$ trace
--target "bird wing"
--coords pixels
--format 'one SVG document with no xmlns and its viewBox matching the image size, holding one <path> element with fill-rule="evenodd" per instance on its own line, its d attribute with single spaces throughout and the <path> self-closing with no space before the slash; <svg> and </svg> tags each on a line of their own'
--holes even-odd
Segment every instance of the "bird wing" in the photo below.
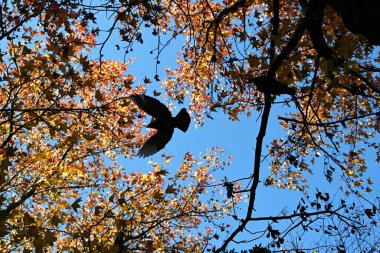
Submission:
<svg viewBox="0 0 380 253">
<path fill-rule="evenodd" d="M 170 140 L 173 134 L 174 130 L 174 128 L 165 128 L 163 129 L 158 131 L 145 142 L 143 146 L 139 149 L 138 154 L 139 157 L 143 157 L 144 158 L 152 155 L 156 153 L 160 150 L 164 148 L 165 146 Z"/>
<path fill-rule="evenodd" d="M 133 102 L 137 104 L 139 108 L 143 110 L 148 114 L 157 119 L 161 119 L 163 118 L 167 119 L 171 117 L 171 113 L 165 105 L 163 104 L 158 100 L 152 97 L 145 95 L 140 94 L 142 95 L 132 95 L 130 96 Z"/>
</svg>

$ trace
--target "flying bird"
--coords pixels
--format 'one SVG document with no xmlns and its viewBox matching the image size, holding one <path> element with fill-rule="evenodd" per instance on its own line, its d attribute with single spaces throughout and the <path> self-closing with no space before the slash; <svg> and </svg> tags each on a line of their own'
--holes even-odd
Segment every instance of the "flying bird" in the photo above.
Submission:
<svg viewBox="0 0 380 253">
<path fill-rule="evenodd" d="M 158 130 L 154 135 L 149 138 L 139 150 L 137 155 L 144 158 L 152 155 L 163 149 L 170 140 L 173 134 L 175 127 L 186 133 L 190 123 L 190 117 L 188 113 L 185 108 L 182 108 L 178 114 L 174 118 L 168 108 L 158 100 L 152 97 L 145 95 L 140 95 L 131 95 L 130 97 L 133 102 L 141 109 L 151 116 L 152 116 L 152 121 L 146 126 L 149 128 L 153 128 Z"/>
</svg>

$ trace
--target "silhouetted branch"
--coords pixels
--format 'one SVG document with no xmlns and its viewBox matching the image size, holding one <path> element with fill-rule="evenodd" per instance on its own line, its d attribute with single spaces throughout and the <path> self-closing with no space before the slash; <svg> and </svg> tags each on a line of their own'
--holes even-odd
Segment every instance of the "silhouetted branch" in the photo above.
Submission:
<svg viewBox="0 0 380 253">
<path fill-rule="evenodd" d="M 283 120 L 287 122 L 293 122 L 299 124 L 313 126 L 325 127 L 326 126 L 333 126 L 337 124 L 341 124 L 348 121 L 364 118 L 371 116 L 378 115 L 380 116 L 380 111 L 375 112 L 353 117 L 349 117 L 343 118 L 339 120 L 328 122 L 319 123 L 307 122 L 305 120 L 305 122 L 290 118 L 288 118 L 280 116 L 278 118 L 279 120 Z"/>
</svg>

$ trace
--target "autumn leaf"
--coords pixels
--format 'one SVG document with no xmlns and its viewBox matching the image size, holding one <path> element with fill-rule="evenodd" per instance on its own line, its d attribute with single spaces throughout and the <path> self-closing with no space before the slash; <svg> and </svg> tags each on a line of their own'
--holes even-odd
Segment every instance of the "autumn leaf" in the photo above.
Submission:
<svg viewBox="0 0 380 253">
<path fill-rule="evenodd" d="M 95 215 L 100 215 L 100 214 L 103 210 L 104 208 L 101 206 L 96 206 L 94 212 Z"/>
<path fill-rule="evenodd" d="M 353 251 L 357 248 L 375 249 L 376 245 L 364 244 L 377 241 L 377 194 L 374 178 L 367 178 L 378 161 L 379 105 L 379 63 L 378 44 L 379 5 L 374 1 L 251 1 L 126 1 L 112 1 L 94 4 L 79 4 L 75 1 L 3 1 L 1 6 L 0 53 L 0 224 L 0 252 L 130 252 L 141 251 L 180 252 L 227 251 L 238 236 L 247 237 L 249 251 L 260 238 L 252 236 L 261 232 L 256 225 L 264 220 L 276 223 L 276 229 L 268 225 L 267 234 L 273 251 L 294 247 L 288 243 L 298 233 L 307 236 L 310 231 L 325 232 L 326 245 L 307 245 L 308 248 Z M 164 96 L 175 107 L 182 103 L 191 113 L 197 127 L 201 127 L 224 114 L 234 123 L 246 118 L 252 122 L 252 131 L 244 131 L 238 123 L 228 135 L 244 134 L 252 143 L 248 149 L 254 159 L 252 166 L 237 168 L 233 182 L 219 180 L 229 162 L 223 161 L 221 152 L 216 149 L 203 153 L 199 150 L 187 153 L 183 159 L 182 149 L 172 149 L 174 153 L 151 160 L 145 165 L 131 163 L 143 141 L 145 122 L 138 116 L 140 112 L 130 102 L 131 93 Z M 260 217 L 265 212 L 261 186 L 300 192 L 308 197 L 293 208 L 291 204 Z M 322 185 L 327 192 L 314 194 L 312 175 L 324 175 L 327 182 L 335 185 Z M 331 243 L 337 234 L 351 244 Z M 244 162 L 245 147 L 235 141 Z M 372 210 L 358 204 L 374 200 Z M 139 69 L 130 67 L 132 62 L 143 59 Z M 155 46 L 138 47 L 145 41 L 152 42 Z M 341 190 L 337 193 L 327 193 L 331 186 Z M 329 224 L 342 224 L 347 227 L 335 228 Z M 158 84 L 151 87 L 151 74 Z M 153 57 L 141 57 L 144 50 Z M 289 231 L 285 230 L 287 222 L 293 224 Z M 262 78 L 261 82 L 250 82 L 255 78 Z M 372 221 L 365 223 L 361 214 Z M 360 235 L 366 235 L 368 240 L 362 240 Z M 339 202 L 339 196 L 348 201 Z M 240 204 L 243 199 L 250 205 Z M 204 233 L 205 226 L 210 233 Z"/>
<path fill-rule="evenodd" d="M 367 216 L 369 218 L 371 218 L 375 215 L 374 214 L 371 209 L 365 209 L 364 212 Z"/>
<path fill-rule="evenodd" d="M 173 183 L 172 185 L 170 185 L 166 188 L 165 193 L 169 194 L 173 194 L 177 193 L 178 189 L 175 188 Z"/>
<path fill-rule="evenodd" d="M 58 227 L 57 226 L 62 223 L 62 220 L 56 216 L 53 216 L 51 220 L 51 222 L 54 226 Z"/>
<path fill-rule="evenodd" d="M 8 231 L 6 226 L 5 223 L 1 222 L 0 225 L 0 236 L 4 237 L 5 236 L 10 232 Z"/>
<path fill-rule="evenodd" d="M 81 198 L 76 199 L 71 205 L 71 207 L 76 213 L 77 211 L 77 209 L 80 208 L 80 204 L 79 203 L 81 202 Z"/>
<path fill-rule="evenodd" d="M 167 170 L 156 169 L 155 171 L 154 169 L 154 175 L 158 177 L 165 176 L 169 173 Z"/>
<path fill-rule="evenodd" d="M 96 90 L 95 95 L 95 97 L 98 101 L 102 102 L 104 99 L 104 97 L 101 91 L 100 90 Z"/>
<path fill-rule="evenodd" d="M 145 77 L 144 78 L 143 80 L 144 84 L 148 84 L 152 82 L 151 81 L 149 78 Z"/>
<path fill-rule="evenodd" d="M 23 219 L 24 224 L 26 225 L 30 225 L 34 223 L 35 222 L 33 217 L 28 214 L 29 213 L 25 213 Z"/>
<path fill-rule="evenodd" d="M 155 96 L 160 96 L 161 94 L 162 93 L 155 90 L 153 92 L 154 97 Z"/>
<path fill-rule="evenodd" d="M 163 200 L 164 198 L 164 193 L 160 191 L 157 191 L 153 194 L 153 198 L 160 200 Z"/>
</svg>

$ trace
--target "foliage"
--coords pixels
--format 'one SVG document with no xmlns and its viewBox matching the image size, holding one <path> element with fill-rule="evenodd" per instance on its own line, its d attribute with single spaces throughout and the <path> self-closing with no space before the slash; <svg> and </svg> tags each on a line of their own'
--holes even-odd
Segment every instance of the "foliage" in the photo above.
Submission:
<svg viewBox="0 0 380 253">
<path fill-rule="evenodd" d="M 360 21 L 349 20 L 346 7 L 337 0 L 284 1 L 272 0 L 227 0 L 223 1 L 189 0 L 109 1 L 105 4 L 73 0 L 26 0 L 1 2 L 0 40 L 3 44 L 0 54 L 0 160 L 0 250 L 5 251 L 75 251 L 79 252 L 182 251 L 201 252 L 207 249 L 221 253 L 250 224 L 265 221 L 267 225 L 257 240 L 267 237 L 268 245 L 278 249 L 293 248 L 302 253 L 301 245 L 286 242 L 298 228 L 303 233 L 320 230 L 329 238 L 340 235 L 340 242 L 332 247 L 340 253 L 349 250 L 342 239 L 372 229 L 377 224 L 379 204 L 370 201 L 357 205 L 332 199 L 328 192 L 316 191 L 314 199 L 308 188 L 308 176 L 313 173 L 324 173 L 327 183 L 342 178 L 341 192 L 365 200 L 364 195 L 373 191 L 373 179 L 365 177 L 369 164 L 379 164 L 380 146 L 378 142 L 380 116 L 379 51 L 376 45 L 377 31 L 370 26 L 359 32 Z M 155 50 L 158 65 L 166 47 L 178 38 L 184 41 L 174 69 L 166 68 L 167 78 L 160 83 L 167 96 L 182 104 L 187 98 L 194 118 L 200 126 L 217 111 L 224 111 L 233 122 L 244 114 L 259 114 L 261 121 L 256 141 L 253 171 L 247 171 L 248 180 L 214 182 L 211 173 L 229 164 L 219 159 L 220 149 L 212 150 L 199 159 L 188 153 L 177 171 L 170 178 L 166 169 L 172 156 L 163 156 L 163 164 L 153 163 L 150 173 L 130 172 L 119 158 L 134 159 L 137 149 L 147 138 L 140 132 L 144 124 L 137 108 L 129 99 L 129 95 L 144 93 L 150 80 L 146 78 L 138 83 L 127 68 L 131 60 L 128 55 L 138 43 L 142 44 L 149 28 L 159 44 Z M 257 188 L 261 185 L 301 191 L 306 195 L 292 213 L 282 213 L 278 216 L 254 217 Z M 270 115 L 277 106 L 284 106 L 277 120 L 287 134 L 272 141 L 267 151 L 263 148 Z M 105 47 L 115 32 L 121 41 L 115 48 L 125 52 L 126 61 L 105 60 Z M 368 24 L 378 12 L 369 10 L 380 6 L 369 0 L 358 11 Z M 271 158 L 270 177 L 260 178 L 262 158 L 266 151 Z M 242 217 L 231 213 L 244 194 L 248 194 L 248 205 Z M 237 221 L 232 231 L 225 230 L 232 225 L 221 223 L 227 214 Z M 290 227 L 280 230 L 275 227 L 279 221 L 291 221 Z M 214 247 L 210 241 L 220 239 L 224 231 L 228 235 Z M 225 187 L 227 194 L 226 200 L 215 193 Z M 211 224 L 204 233 L 198 233 L 207 222 Z M 375 154 L 374 162 L 368 159 L 370 153 Z M 110 21 L 110 27 L 105 27 L 104 20 Z M 155 80 L 160 80 L 157 72 Z"/>
</svg>

